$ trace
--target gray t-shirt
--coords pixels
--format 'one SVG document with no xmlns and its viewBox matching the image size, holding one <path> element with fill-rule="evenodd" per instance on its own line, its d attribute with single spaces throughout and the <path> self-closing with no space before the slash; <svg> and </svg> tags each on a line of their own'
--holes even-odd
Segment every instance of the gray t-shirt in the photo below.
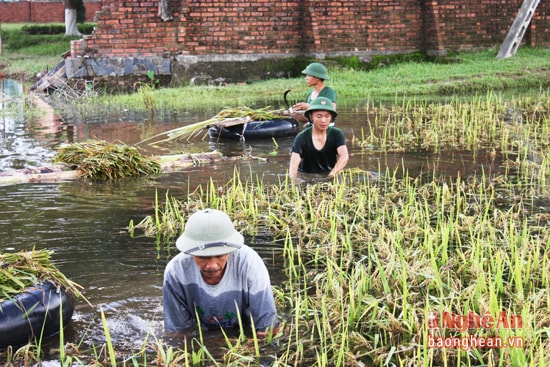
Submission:
<svg viewBox="0 0 550 367">
<path fill-rule="evenodd" d="M 278 326 L 277 315 L 268 271 L 263 261 L 257 253 L 250 247 L 243 245 L 240 249 L 230 253 L 222 280 L 217 285 L 210 285 L 204 282 L 199 269 L 192 256 L 180 253 L 169 262 L 164 272 L 163 296 L 164 318 L 165 331 L 181 333 L 197 326 L 195 314 L 199 316 L 202 327 L 208 328 L 231 327 L 238 325 L 238 311 L 243 322 L 249 324 L 251 316 L 254 321 L 255 328 L 261 331 Z"/>
</svg>

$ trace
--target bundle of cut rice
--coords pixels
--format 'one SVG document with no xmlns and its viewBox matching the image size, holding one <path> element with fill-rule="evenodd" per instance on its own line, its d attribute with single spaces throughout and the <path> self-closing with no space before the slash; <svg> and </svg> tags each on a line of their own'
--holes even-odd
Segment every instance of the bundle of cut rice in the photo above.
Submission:
<svg viewBox="0 0 550 367">
<path fill-rule="evenodd" d="M 268 110 L 272 107 L 267 107 L 255 110 L 248 107 L 227 108 L 221 111 L 215 116 L 209 119 L 184 126 L 161 133 L 142 141 L 138 144 L 148 141 L 150 141 L 163 136 L 167 137 L 163 139 L 149 144 L 158 144 L 167 142 L 184 140 L 188 141 L 197 136 L 206 129 L 212 126 L 217 125 L 228 127 L 236 125 L 245 124 L 250 121 L 266 121 L 285 117 L 283 111 L 278 111 Z"/>
<path fill-rule="evenodd" d="M 80 292 L 81 287 L 67 278 L 53 263 L 51 259 L 53 251 L 45 250 L 33 250 L 31 251 L 23 251 L 15 253 L 0 253 L 0 302 L 11 299 L 25 290 L 26 288 L 34 286 L 47 280 L 64 289 L 67 293 L 71 293 L 80 298 L 84 298 Z"/>
</svg>

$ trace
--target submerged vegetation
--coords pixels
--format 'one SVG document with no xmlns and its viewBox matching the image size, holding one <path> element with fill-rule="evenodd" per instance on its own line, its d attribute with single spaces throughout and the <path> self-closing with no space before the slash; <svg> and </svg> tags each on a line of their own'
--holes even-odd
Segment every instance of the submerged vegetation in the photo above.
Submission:
<svg viewBox="0 0 550 367">
<path fill-rule="evenodd" d="M 298 187 L 286 182 L 273 186 L 258 186 L 257 180 L 243 181 L 238 173 L 224 188 L 211 185 L 181 201 L 169 196 L 155 217 L 145 222 L 153 233 L 175 227 L 195 208 L 214 207 L 231 213 L 240 228 L 252 236 L 259 231 L 272 233 L 276 239 L 284 241 L 284 266 L 288 281 L 275 291 L 285 322 L 285 327 L 278 340 L 280 352 L 274 358 L 280 366 L 306 365 L 310 366 L 431 365 L 471 366 L 475 365 L 544 366 L 548 363 L 550 317 L 549 292 L 550 276 L 548 216 L 533 212 L 532 199 L 515 192 L 520 183 L 510 183 L 507 177 L 489 177 L 422 180 L 389 172 L 376 180 L 360 172 L 348 172 L 333 181 Z M 461 325 L 432 323 L 429 318 L 446 313 L 488 315 L 496 320 L 503 315 L 521 317 L 522 323 L 518 327 L 503 323 L 463 330 Z M 468 347 L 429 348 L 429 337 L 518 338 L 518 347 L 488 349 Z M 242 360 L 234 356 L 232 365 L 242 365 Z M 247 357 L 254 357 L 253 350 L 248 350 Z M 516 196 L 513 201 L 508 198 L 513 192 Z"/>
<path fill-rule="evenodd" d="M 281 260 L 287 281 L 274 288 L 283 328 L 273 339 L 262 340 L 252 335 L 226 336 L 226 348 L 213 350 L 200 335 L 179 347 L 150 334 L 140 350 L 127 353 L 121 363 L 103 314 L 106 343 L 99 353 L 84 350 L 67 352 L 62 336 L 59 341 L 63 365 L 80 365 L 91 358 L 92 364 L 190 366 L 253 366 L 257 365 L 290 366 L 521 366 L 546 367 L 550 360 L 550 192 L 548 182 L 550 171 L 550 95 L 544 94 L 507 101 L 493 95 L 442 103 L 404 102 L 393 107 L 370 105 L 365 131 L 349 140 L 365 152 L 467 150 L 488 156 L 487 169 L 472 176 L 439 176 L 435 171 L 412 177 L 405 169 L 392 171 L 382 168 L 376 173 L 351 168 L 332 180 L 297 184 L 285 178 L 277 184 L 264 185 L 261 176 L 246 179 L 238 170 L 227 184 L 206 183 L 180 199 L 167 193 L 156 201 L 155 212 L 136 225 L 130 223 L 130 232 L 141 231 L 157 240 L 158 245 L 170 248 L 189 215 L 199 208 L 213 207 L 227 212 L 242 232 L 250 236 L 267 234 L 284 244 Z"/>
<path fill-rule="evenodd" d="M 368 150 L 387 152 L 419 151 L 434 152 L 458 150 L 475 152 L 490 152 L 494 160 L 496 155 L 517 154 L 516 160 L 539 163 L 548 159 L 547 154 L 550 144 L 549 126 L 544 123 L 550 112 L 550 94 L 544 93 L 534 96 L 509 99 L 489 93 L 484 96 L 475 96 L 468 99 L 453 98 L 447 102 L 423 102 L 407 101 L 390 107 L 369 105 L 364 108 L 376 118 L 367 122 L 360 136 L 352 136 L 352 142 Z M 543 167 L 542 177 L 549 172 Z"/>
<path fill-rule="evenodd" d="M 156 237 L 159 243 L 172 243 L 189 214 L 199 208 L 212 207 L 229 212 L 239 228 L 251 236 L 268 233 L 284 244 L 284 268 L 288 281 L 276 289 L 277 300 L 284 319 L 284 330 L 276 339 L 278 352 L 273 355 L 273 366 L 346 366 L 436 366 L 546 366 L 550 360 L 550 216 L 549 157 L 550 99 L 545 95 L 537 99 L 523 99 L 510 106 L 492 98 L 449 104 L 420 105 L 408 104 L 391 111 L 380 109 L 369 133 L 353 142 L 369 149 L 392 150 L 483 149 L 493 153 L 492 169 L 471 177 L 410 176 L 406 171 L 391 172 L 383 169 L 375 174 L 358 170 L 349 170 L 332 181 L 298 185 L 286 180 L 276 185 L 263 185 L 260 176 L 245 180 L 237 170 L 232 180 L 221 187 L 211 183 L 180 199 L 166 194 L 165 203 L 157 203 L 155 213 L 131 228 Z M 255 350 L 229 347 L 223 365 L 255 365 Z M 174 352 L 172 361 L 181 356 L 182 350 Z"/>
</svg>

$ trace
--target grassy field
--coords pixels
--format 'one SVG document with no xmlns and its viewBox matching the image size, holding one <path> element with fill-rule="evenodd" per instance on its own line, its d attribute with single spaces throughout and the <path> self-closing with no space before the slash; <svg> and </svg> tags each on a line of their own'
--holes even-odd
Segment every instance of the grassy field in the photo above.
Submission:
<svg viewBox="0 0 550 367">
<path fill-rule="evenodd" d="M 23 27 L 27 24 L 15 23 L 1 23 L 2 53 L 0 56 L 0 72 L 6 77 L 10 77 L 16 80 L 21 80 L 33 82 L 38 74 L 42 74 L 53 68 L 62 60 L 61 54 L 70 50 L 70 41 L 81 37 L 66 37 L 62 34 L 51 34 L 29 35 L 23 32 Z M 59 27 L 63 24 L 55 24 Z M 52 25 L 44 25 L 49 27 Z"/>
</svg>

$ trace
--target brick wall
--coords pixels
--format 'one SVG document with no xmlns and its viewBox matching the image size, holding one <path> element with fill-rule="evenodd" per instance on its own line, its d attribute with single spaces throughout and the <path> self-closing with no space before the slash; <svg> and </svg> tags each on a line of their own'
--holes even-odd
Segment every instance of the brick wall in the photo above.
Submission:
<svg viewBox="0 0 550 367">
<path fill-rule="evenodd" d="M 254 54 L 335 54 L 394 53 L 416 51 L 441 52 L 479 49 L 500 46 L 524 0 L 374 0 L 370 1 L 360 0 L 297 0 L 283 1 L 261 0 L 248 1 L 236 0 L 170 0 L 174 20 L 163 22 L 158 15 L 159 0 L 98 0 L 85 2 L 87 18 L 92 21 L 97 14 L 98 27 L 93 35 L 84 37 L 84 41 L 74 47 L 78 52 L 75 56 L 87 54 L 103 57 L 169 55 Z M 19 2 L 0 2 L 0 22 L 64 22 L 63 1 L 50 2 L 23 1 Z M 533 46 L 550 47 L 550 2 L 541 1 L 523 41 Z"/>
<path fill-rule="evenodd" d="M 159 0 L 128 0 L 123 2 L 115 0 L 106 4 L 98 14 L 98 27 L 93 36 L 86 36 L 84 49 L 93 56 L 147 56 L 163 54 L 203 55 L 214 54 L 268 54 L 273 53 L 308 54 L 392 53 L 418 51 L 470 50 L 500 46 L 523 0 L 443 0 L 439 1 L 417 0 L 350 0 L 346 1 L 310 0 L 279 1 L 265 0 L 246 1 L 234 0 L 171 0 L 174 20 L 163 22 L 158 15 Z M 526 37 L 531 45 L 550 47 L 550 2 L 541 2 Z"/>
<path fill-rule="evenodd" d="M 472 50 L 500 46 L 517 14 L 524 0 L 468 0 L 448 1 L 425 1 L 423 11 L 425 40 L 424 41 L 424 49 L 440 50 L 444 49 L 453 50 Z M 550 47 L 550 5 L 548 1 L 541 1 L 533 16 L 532 22 L 523 40 L 533 46 Z"/>
<path fill-rule="evenodd" d="M 53 22 L 64 23 L 64 5 L 63 0 L 51 1 L 46 1 L 42 2 L 33 0 L 33 1 L 0 2 L 0 23 L 51 23 Z M 90 22 L 94 21 L 95 14 L 101 7 L 102 0 L 83 1 L 86 9 L 86 20 Z"/>
</svg>

